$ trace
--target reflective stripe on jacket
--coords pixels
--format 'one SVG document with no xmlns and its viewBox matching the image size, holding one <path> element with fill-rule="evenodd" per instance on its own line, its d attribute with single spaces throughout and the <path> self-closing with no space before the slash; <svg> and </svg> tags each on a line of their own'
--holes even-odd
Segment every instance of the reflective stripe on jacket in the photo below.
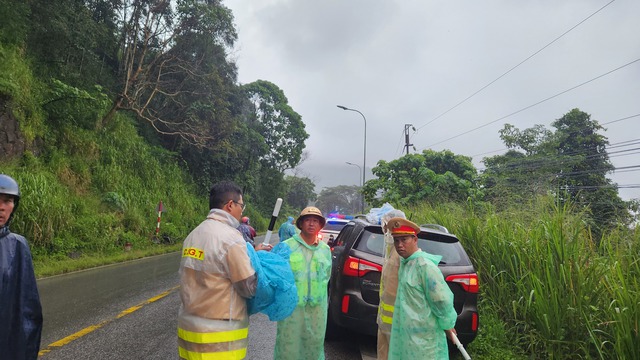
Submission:
<svg viewBox="0 0 640 360">
<path fill-rule="evenodd" d="M 248 257 L 246 243 L 237 228 L 239 222 L 229 214 L 219 209 L 213 209 L 206 220 L 193 230 L 184 241 L 182 258 L 180 268 L 180 294 L 182 303 L 178 318 L 178 352 L 182 359 L 241 359 L 246 358 L 248 326 L 249 322 L 245 297 L 250 297 L 255 291 L 255 272 Z M 240 290 L 249 294 L 241 295 Z"/>
</svg>

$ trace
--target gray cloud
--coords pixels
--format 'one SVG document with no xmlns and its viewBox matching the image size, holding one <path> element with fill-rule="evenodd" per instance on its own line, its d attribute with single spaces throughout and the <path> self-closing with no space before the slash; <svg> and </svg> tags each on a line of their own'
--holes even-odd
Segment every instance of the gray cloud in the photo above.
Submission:
<svg viewBox="0 0 640 360">
<path fill-rule="evenodd" d="M 573 108 L 580 108 L 602 123 L 640 113 L 640 62 L 505 119 L 449 141 L 444 140 L 522 109 L 640 57 L 640 2 L 616 1 L 483 91 L 438 119 L 434 119 L 538 50 L 607 3 L 589 0 L 491 1 L 458 1 L 364 0 L 328 1 L 272 0 L 250 1 L 233 0 L 225 2 L 234 12 L 239 33 L 236 52 L 240 81 L 246 83 L 259 79 L 271 80 L 284 90 L 293 108 L 302 115 L 310 136 L 306 146 L 310 156 L 300 169 L 316 181 L 318 192 L 322 187 L 357 183 L 356 168 L 343 163 L 347 161 L 361 165 L 363 156 L 363 121 L 359 114 L 338 109 L 339 104 L 360 110 L 367 117 L 367 170 L 379 160 L 391 160 L 401 155 L 404 124 L 411 123 L 420 130 L 411 137 L 417 148 L 449 149 L 459 154 L 470 156 L 504 148 L 497 131 L 507 122 L 522 129 L 538 124 L 547 125 Z M 640 117 L 608 125 L 606 135 L 612 144 L 640 137 Z M 637 184 L 638 172 L 616 173 L 610 177 L 621 185 Z M 611 157 L 615 166 L 638 165 L 638 156 Z M 640 189 L 620 190 L 623 198 L 640 197 Z M 474 162 L 479 168 L 482 156 L 475 156 Z"/>
</svg>

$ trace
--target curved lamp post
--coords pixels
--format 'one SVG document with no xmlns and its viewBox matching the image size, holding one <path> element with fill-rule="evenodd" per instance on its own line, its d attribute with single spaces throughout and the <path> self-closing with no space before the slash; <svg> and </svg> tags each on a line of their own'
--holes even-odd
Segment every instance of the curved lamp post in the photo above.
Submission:
<svg viewBox="0 0 640 360">
<path fill-rule="evenodd" d="M 361 193 L 361 212 L 364 213 L 364 195 L 365 194 Z M 354 163 L 348 162 L 346 162 L 346 164 L 358 167 L 359 171 L 359 175 L 361 171 L 361 167 L 358 165 Z M 359 177 L 360 179 L 360 176 Z"/>
<path fill-rule="evenodd" d="M 363 113 L 355 109 L 352 109 L 341 105 L 337 105 L 338 108 L 348 111 L 353 111 L 359 113 L 362 117 L 364 121 L 364 146 L 363 157 L 362 178 L 362 189 L 364 189 L 365 181 L 366 181 L 365 177 L 366 169 L 366 118 Z M 363 198 L 362 207 L 364 213 L 364 196 Z"/>
<path fill-rule="evenodd" d="M 358 165 L 354 163 L 349 162 L 345 162 L 346 164 L 358 167 L 359 171 L 359 181 L 361 181 L 361 174 L 362 170 L 361 166 Z"/>
</svg>

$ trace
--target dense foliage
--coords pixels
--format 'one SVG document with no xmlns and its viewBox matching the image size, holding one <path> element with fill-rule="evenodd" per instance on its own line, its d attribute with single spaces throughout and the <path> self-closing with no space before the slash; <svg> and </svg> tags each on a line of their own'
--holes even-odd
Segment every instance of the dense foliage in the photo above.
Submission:
<svg viewBox="0 0 640 360">
<path fill-rule="evenodd" d="M 291 201 L 286 207 L 288 213 L 296 213 L 316 196 L 309 178 L 285 178 L 283 171 L 298 165 L 308 136 L 301 118 L 288 104 L 286 96 L 275 84 L 262 80 L 243 85 L 238 83 L 236 66 L 229 55 L 237 38 L 231 11 L 218 0 L 88 0 L 34 1 L 0 0 L 0 100 L 17 120 L 27 145 L 25 153 L 3 155 L 0 171 L 15 176 L 23 188 L 25 199 L 13 229 L 25 234 L 32 243 L 36 256 L 66 256 L 72 253 L 115 251 L 127 242 L 145 247 L 155 227 L 157 202 L 163 200 L 167 209 L 161 228 L 166 238 L 181 239 L 206 213 L 208 188 L 216 181 L 233 180 L 243 187 L 253 225 L 263 231 L 276 198 L 281 197 Z"/>
<path fill-rule="evenodd" d="M 351 186 L 341 185 L 339 186 L 326 188 L 321 191 L 317 199 L 316 206 L 325 214 L 331 213 L 333 212 L 343 214 L 358 214 L 362 212 L 362 195 L 360 191 L 361 187 L 359 186 Z"/>
<path fill-rule="evenodd" d="M 425 150 L 420 154 L 409 154 L 395 160 L 388 162 L 381 160 L 372 170 L 377 179 L 367 181 L 364 188 L 366 202 L 375 206 L 387 202 L 404 205 L 427 201 L 431 203 L 458 201 L 465 201 L 470 197 L 474 198 L 480 195 L 475 183 L 477 172 L 469 157 L 457 155 L 447 150 L 439 152 L 431 150 Z"/>
<path fill-rule="evenodd" d="M 589 213 L 586 219 L 599 237 L 605 230 L 621 225 L 627 225 L 631 219 L 628 210 L 632 204 L 624 202 L 618 195 L 616 186 L 605 175 L 615 169 L 610 161 L 606 148 L 609 143 L 606 137 L 598 132 L 604 129 L 587 113 L 574 109 L 552 123 L 556 131 L 550 131 L 539 125 L 522 131 L 507 123 L 501 131 L 501 137 L 510 150 L 506 154 L 484 159 L 485 169 L 482 175 L 482 183 L 488 200 L 502 207 L 505 203 L 526 201 L 538 195 L 553 194 L 560 203 L 571 201 Z"/>
<path fill-rule="evenodd" d="M 516 345 L 532 359 L 637 359 L 640 352 L 640 334 L 637 327 L 640 322 L 640 260 L 640 234 L 639 230 L 619 229 L 609 232 L 596 247 L 587 224 L 588 214 L 577 210 L 570 201 L 559 206 L 553 196 L 544 196 L 498 211 L 492 207 L 471 202 L 465 205 L 443 204 L 435 206 L 422 205 L 402 209 L 420 222 L 439 223 L 458 236 L 470 257 L 480 277 L 481 300 L 479 338 L 487 334 L 482 321 L 484 312 L 497 313 L 504 323 L 509 343 Z M 473 342 L 468 351 L 476 358 L 497 358 L 492 349 L 476 348 Z"/>
</svg>

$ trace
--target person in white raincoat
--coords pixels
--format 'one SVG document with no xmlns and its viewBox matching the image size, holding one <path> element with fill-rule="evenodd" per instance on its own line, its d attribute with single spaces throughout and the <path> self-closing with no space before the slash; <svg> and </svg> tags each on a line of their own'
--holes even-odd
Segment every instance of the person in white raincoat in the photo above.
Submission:
<svg viewBox="0 0 640 360">
<path fill-rule="evenodd" d="M 307 207 L 301 213 L 296 222 L 297 226 L 302 232 L 277 245 L 274 251 L 279 251 L 278 246 L 286 246 L 291 249 L 290 262 L 298 292 L 298 304 L 290 317 L 278 322 L 277 333 L 274 355 L 274 360 L 324 360 L 324 340 L 326 328 L 328 300 L 327 296 L 328 282 L 330 277 L 332 260 L 329 246 L 325 243 L 318 240 L 317 235 L 324 225 L 326 221 L 320 210 L 314 207 Z"/>
<path fill-rule="evenodd" d="M 457 318 L 457 314 L 453 306 L 453 295 L 437 265 L 442 257 L 423 252 L 419 248 L 417 235 L 420 230 L 419 226 L 405 218 L 391 218 L 387 225 L 394 239 L 394 246 L 401 259 L 398 277 L 399 281 L 394 309 L 389 349 L 388 360 L 445 360 L 449 359 L 446 336 L 452 337 L 456 334 L 454 327 Z"/>
<path fill-rule="evenodd" d="M 190 233 L 183 243 L 182 258 L 179 270 L 180 276 L 180 295 L 182 304 L 178 316 L 178 351 L 181 359 L 207 359 L 228 360 L 245 359 L 247 350 L 248 322 L 247 299 L 252 298 L 256 292 L 257 278 L 247 253 L 247 245 L 241 233 L 237 229 L 244 206 L 241 188 L 230 182 L 221 182 L 211 188 L 209 202 L 211 210 L 207 218 Z M 269 250 L 272 246 L 259 244 L 255 250 Z"/>
</svg>

